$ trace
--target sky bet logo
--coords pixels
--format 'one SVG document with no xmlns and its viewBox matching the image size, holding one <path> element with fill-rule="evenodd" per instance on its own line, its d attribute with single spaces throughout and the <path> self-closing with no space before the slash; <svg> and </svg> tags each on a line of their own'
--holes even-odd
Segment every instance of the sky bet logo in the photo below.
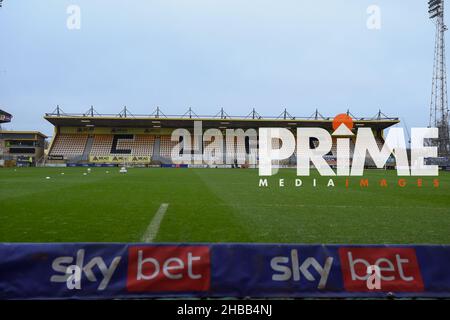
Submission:
<svg viewBox="0 0 450 320">
<path fill-rule="evenodd" d="M 128 248 L 128 268 L 126 276 L 126 289 L 130 292 L 189 292 L 208 291 L 210 287 L 210 249 L 206 246 L 137 246 Z M 85 282 L 94 284 L 97 291 L 102 291 L 107 289 L 120 263 L 126 263 L 122 256 L 115 256 L 109 260 L 97 255 L 87 259 L 85 249 L 79 249 L 74 256 L 61 256 L 53 260 L 52 268 L 55 272 L 50 278 L 50 282 L 57 283 L 64 283 L 69 290 L 89 290 Z"/>
<path fill-rule="evenodd" d="M 346 291 L 355 292 L 381 291 L 386 292 L 419 292 L 424 291 L 424 286 L 416 256 L 415 249 L 411 248 L 351 248 L 341 247 L 338 251 L 343 284 Z M 331 256 L 326 257 L 321 263 L 314 257 L 302 255 L 297 249 L 290 250 L 290 255 L 273 257 L 270 261 L 272 273 L 271 279 L 276 282 L 298 282 L 303 280 L 312 283 L 320 290 L 326 289 L 332 270 L 336 273 L 337 269 L 332 269 L 335 259 Z M 368 268 L 375 268 L 379 274 L 380 287 L 367 286 L 370 275 L 366 272 Z"/>
<path fill-rule="evenodd" d="M 291 252 L 290 256 L 278 256 L 273 258 L 270 263 L 272 270 L 276 272 L 272 277 L 272 281 L 292 281 L 296 282 L 300 281 L 302 277 L 311 282 L 318 281 L 317 289 L 325 289 L 327 282 L 333 262 L 333 257 L 327 257 L 324 264 L 322 266 L 314 257 L 307 257 L 303 260 L 300 259 L 298 251 L 294 248 Z M 318 279 L 313 275 L 318 273 Z"/>
<path fill-rule="evenodd" d="M 370 265 L 379 267 L 381 284 L 379 291 L 406 292 L 420 292 L 424 290 L 424 286 L 416 256 L 415 249 L 411 248 L 339 248 L 339 252 L 345 289 L 348 291 L 359 292 L 372 291 L 367 286 L 367 280 L 369 276 L 367 273 L 367 269 Z"/>
<path fill-rule="evenodd" d="M 71 256 L 64 256 L 56 258 L 53 262 L 52 265 L 53 270 L 61 274 L 52 275 L 50 279 L 51 282 L 60 283 L 66 283 L 69 290 L 77 289 L 78 290 L 82 289 L 82 282 L 85 276 L 89 282 L 99 282 L 97 289 L 101 291 L 106 289 L 118 265 L 121 260 L 121 256 L 114 257 L 114 258 L 109 266 L 107 265 L 102 257 L 98 256 L 94 257 L 88 261 L 85 261 L 85 250 L 83 249 L 78 250 L 75 258 Z M 96 274 L 99 270 L 101 277 L 97 278 Z"/>
<path fill-rule="evenodd" d="M 127 290 L 130 292 L 189 292 L 208 291 L 210 287 L 210 249 L 206 246 L 169 246 L 147 247 L 138 246 L 129 248 L 129 257 L 127 281 Z"/>
</svg>

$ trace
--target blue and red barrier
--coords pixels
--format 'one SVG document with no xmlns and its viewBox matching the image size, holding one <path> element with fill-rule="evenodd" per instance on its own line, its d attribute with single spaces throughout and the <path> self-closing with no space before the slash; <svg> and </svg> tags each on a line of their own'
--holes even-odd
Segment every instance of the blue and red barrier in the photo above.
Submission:
<svg viewBox="0 0 450 320">
<path fill-rule="evenodd" d="M 450 246 L 445 246 L 317 245 L 235 244 L 122 244 L 110 243 L 32 244 L 5 244 L 0 244 L 0 299 L 62 299 L 66 298 L 87 299 L 172 297 L 304 297 L 384 297 L 391 295 L 398 297 L 450 297 Z M 371 265 L 379 266 L 380 274 L 380 288 L 368 289 L 366 269 Z"/>
</svg>

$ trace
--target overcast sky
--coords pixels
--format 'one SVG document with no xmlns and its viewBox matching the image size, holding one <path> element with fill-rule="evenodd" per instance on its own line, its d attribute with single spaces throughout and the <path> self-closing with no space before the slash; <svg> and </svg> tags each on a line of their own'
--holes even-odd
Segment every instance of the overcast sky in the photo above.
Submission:
<svg viewBox="0 0 450 320">
<path fill-rule="evenodd" d="M 405 120 L 408 126 L 428 126 L 428 120 L 434 45 L 434 25 L 427 17 L 427 0 L 329 0 L 313 1 L 291 0 L 85 0 L 4 0 L 0 12 L 0 108 L 14 114 L 13 123 L 4 127 L 19 130 L 39 130 L 51 135 L 53 127 L 41 117 L 59 104 L 65 112 L 85 112 L 92 104 L 99 113 L 117 113 L 126 105 L 134 114 L 149 114 L 159 105 L 165 114 L 183 114 L 190 106 L 199 115 L 215 115 L 222 106 L 229 115 L 247 115 L 254 106 L 260 114 L 276 116 L 286 107 L 292 115 L 309 117 L 317 107 L 323 115 L 331 116 L 349 109 L 357 116 L 374 116 L 380 107 L 385 114 Z M 67 28 L 67 7 L 73 4 L 81 8 L 81 28 L 73 31 Z M 367 8 L 374 4 L 381 8 L 381 30 L 367 29 Z"/>
</svg>

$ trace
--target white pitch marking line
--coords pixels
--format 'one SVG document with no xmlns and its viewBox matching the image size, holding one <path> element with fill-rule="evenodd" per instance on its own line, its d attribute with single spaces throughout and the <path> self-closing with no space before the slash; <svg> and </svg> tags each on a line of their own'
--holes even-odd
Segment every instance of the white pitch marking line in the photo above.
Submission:
<svg viewBox="0 0 450 320">
<path fill-rule="evenodd" d="M 160 227 L 160 225 L 163 219 L 169 205 L 170 204 L 164 203 L 162 203 L 145 232 L 141 239 L 142 242 L 153 242 L 153 241 L 156 237 Z"/>
</svg>

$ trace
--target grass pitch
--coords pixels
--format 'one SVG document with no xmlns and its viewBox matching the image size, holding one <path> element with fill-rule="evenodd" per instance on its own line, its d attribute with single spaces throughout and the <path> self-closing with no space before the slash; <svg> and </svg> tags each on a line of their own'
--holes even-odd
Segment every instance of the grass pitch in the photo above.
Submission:
<svg viewBox="0 0 450 320">
<path fill-rule="evenodd" d="M 316 175 L 302 179 L 303 187 L 295 187 L 296 172 L 292 169 L 281 170 L 277 175 L 268 179 L 269 188 L 258 187 L 259 179 L 257 170 L 231 169 L 129 169 L 128 174 L 119 174 L 118 168 L 93 168 L 90 174 L 84 175 L 86 168 L 20 168 L 15 169 L 0 169 L 0 242 L 140 242 L 162 202 L 169 205 L 153 242 L 233 242 L 383 244 L 450 244 L 450 174 L 441 172 L 439 177 L 440 185 L 437 189 L 432 184 L 433 178 L 423 178 L 423 187 L 417 188 L 416 178 L 406 177 L 408 184 L 403 188 L 398 187 L 396 171 L 366 170 L 364 178 L 369 179 L 369 187 L 364 188 L 359 185 L 360 178 L 350 178 L 349 188 L 345 188 L 345 178 L 334 178 L 335 187 L 327 187 L 329 178 Z M 379 187 L 379 181 L 384 178 L 388 181 L 388 188 Z M 285 179 L 285 187 L 279 187 L 279 178 Z M 311 182 L 314 178 L 318 180 L 315 188 Z"/>
</svg>

